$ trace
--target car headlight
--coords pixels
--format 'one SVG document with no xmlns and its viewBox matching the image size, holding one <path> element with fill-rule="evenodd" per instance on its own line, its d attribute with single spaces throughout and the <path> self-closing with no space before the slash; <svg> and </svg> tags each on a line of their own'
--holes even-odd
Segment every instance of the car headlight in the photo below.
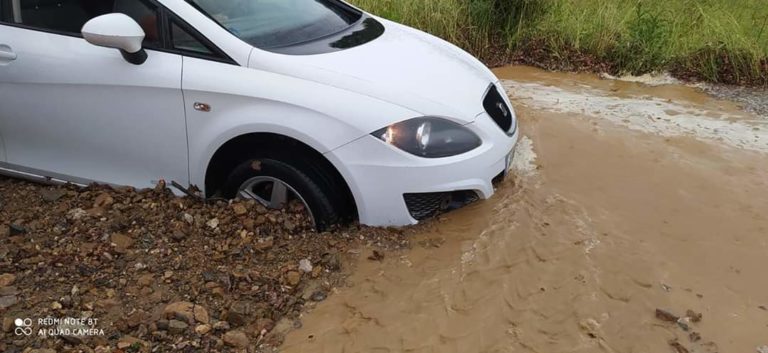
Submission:
<svg viewBox="0 0 768 353">
<path fill-rule="evenodd" d="M 465 127 L 461 125 L 445 119 L 433 117 L 421 117 L 399 122 L 373 132 L 372 135 L 391 145 L 395 146 L 404 151 L 417 156 L 427 158 L 437 158 L 453 156 L 470 151 L 481 145 L 481 140 L 477 135 Z"/>
</svg>

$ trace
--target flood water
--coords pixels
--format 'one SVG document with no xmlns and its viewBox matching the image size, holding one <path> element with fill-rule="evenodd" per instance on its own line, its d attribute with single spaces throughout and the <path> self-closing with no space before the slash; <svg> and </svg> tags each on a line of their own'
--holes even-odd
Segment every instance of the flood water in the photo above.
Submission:
<svg viewBox="0 0 768 353">
<path fill-rule="evenodd" d="M 753 352 L 768 341 L 768 119 L 742 112 L 732 103 L 715 100 L 689 87 L 675 85 L 649 86 L 640 83 L 598 79 L 595 75 L 551 73 L 525 67 L 508 67 L 495 71 L 504 81 L 518 113 L 523 136 L 514 164 L 517 176 L 505 181 L 493 198 L 446 215 L 419 228 L 412 250 L 389 254 L 381 263 L 361 256 L 348 287 L 340 289 L 303 318 L 303 327 L 289 334 L 282 350 L 288 352 L 676 352 L 669 342 L 675 340 L 691 352 Z M 688 322 L 688 332 L 680 325 L 655 318 L 657 307 L 683 317 L 688 309 L 703 314 L 701 322 Z"/>
</svg>

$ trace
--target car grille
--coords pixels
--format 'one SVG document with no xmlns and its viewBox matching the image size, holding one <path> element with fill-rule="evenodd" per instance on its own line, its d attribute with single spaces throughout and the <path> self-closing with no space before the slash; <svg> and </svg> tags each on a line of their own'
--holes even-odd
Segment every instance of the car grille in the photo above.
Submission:
<svg viewBox="0 0 768 353">
<path fill-rule="evenodd" d="M 512 111 L 498 91 L 495 85 L 491 85 L 483 101 L 483 105 L 486 112 L 504 132 L 509 132 L 513 125 L 512 115 Z"/>
<path fill-rule="evenodd" d="M 404 194 L 404 199 L 410 214 L 415 220 L 422 220 L 436 215 L 445 212 L 464 206 L 479 199 L 475 191 L 463 190 L 462 191 L 427 193 L 410 193 Z"/>
</svg>

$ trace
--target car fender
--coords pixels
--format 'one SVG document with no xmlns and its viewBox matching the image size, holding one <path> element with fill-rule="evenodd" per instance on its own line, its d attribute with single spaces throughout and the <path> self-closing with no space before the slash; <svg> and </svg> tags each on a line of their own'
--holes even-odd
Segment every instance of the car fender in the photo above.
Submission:
<svg viewBox="0 0 768 353">
<path fill-rule="evenodd" d="M 344 121 L 344 119 L 284 102 L 265 100 L 261 98 L 238 96 L 229 96 L 225 99 L 232 101 L 231 108 L 216 114 L 215 118 L 202 120 L 190 117 L 190 138 L 189 142 L 190 164 L 190 183 L 202 188 L 205 184 L 205 174 L 209 163 L 218 149 L 230 140 L 243 135 L 255 133 L 270 133 L 285 136 L 304 143 L 318 152 L 324 154 L 370 133 Z"/>
<path fill-rule="evenodd" d="M 299 140 L 319 152 L 324 153 L 370 133 L 393 122 L 413 117 L 419 114 L 400 106 L 358 93 L 308 80 L 246 67 L 225 64 L 207 60 L 185 57 L 182 84 L 186 109 L 187 131 L 189 147 L 190 183 L 200 186 L 204 185 L 206 169 L 211 158 L 218 148 L 231 139 L 244 134 L 264 132 L 278 134 Z"/>
<path fill-rule="evenodd" d="M 195 138 L 196 142 L 190 141 L 190 179 L 192 184 L 202 188 L 205 184 L 205 174 L 208 166 L 217 150 L 229 141 L 240 136 L 255 133 L 269 133 L 288 137 L 299 141 L 321 153 L 325 153 L 335 147 L 354 140 L 360 136 L 359 131 L 337 120 L 319 113 L 301 109 L 295 106 L 281 106 L 276 104 L 271 108 L 266 108 L 262 105 L 254 106 L 245 106 L 217 116 L 215 121 L 201 129 Z M 312 133 L 320 129 L 334 130 L 332 135 Z"/>
</svg>

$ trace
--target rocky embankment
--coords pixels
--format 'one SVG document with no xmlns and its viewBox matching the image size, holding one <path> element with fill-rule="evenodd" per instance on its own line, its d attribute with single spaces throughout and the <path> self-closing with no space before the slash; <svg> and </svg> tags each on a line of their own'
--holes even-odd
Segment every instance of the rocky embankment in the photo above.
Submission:
<svg viewBox="0 0 768 353">
<path fill-rule="evenodd" d="M 190 198 L 178 198 L 163 186 L 153 190 L 113 189 L 105 187 L 44 186 L 0 177 L 0 315 L 2 319 L 0 352 L 57 352 L 268 351 L 281 344 L 285 333 L 301 325 L 300 314 L 317 302 L 322 301 L 338 287 L 345 285 L 347 257 L 372 253 L 367 247 L 383 250 L 405 247 L 409 244 L 401 232 L 352 226 L 323 233 L 313 232 L 300 205 L 291 205 L 288 211 L 269 210 L 252 202 L 223 202 L 206 203 Z"/>
</svg>

